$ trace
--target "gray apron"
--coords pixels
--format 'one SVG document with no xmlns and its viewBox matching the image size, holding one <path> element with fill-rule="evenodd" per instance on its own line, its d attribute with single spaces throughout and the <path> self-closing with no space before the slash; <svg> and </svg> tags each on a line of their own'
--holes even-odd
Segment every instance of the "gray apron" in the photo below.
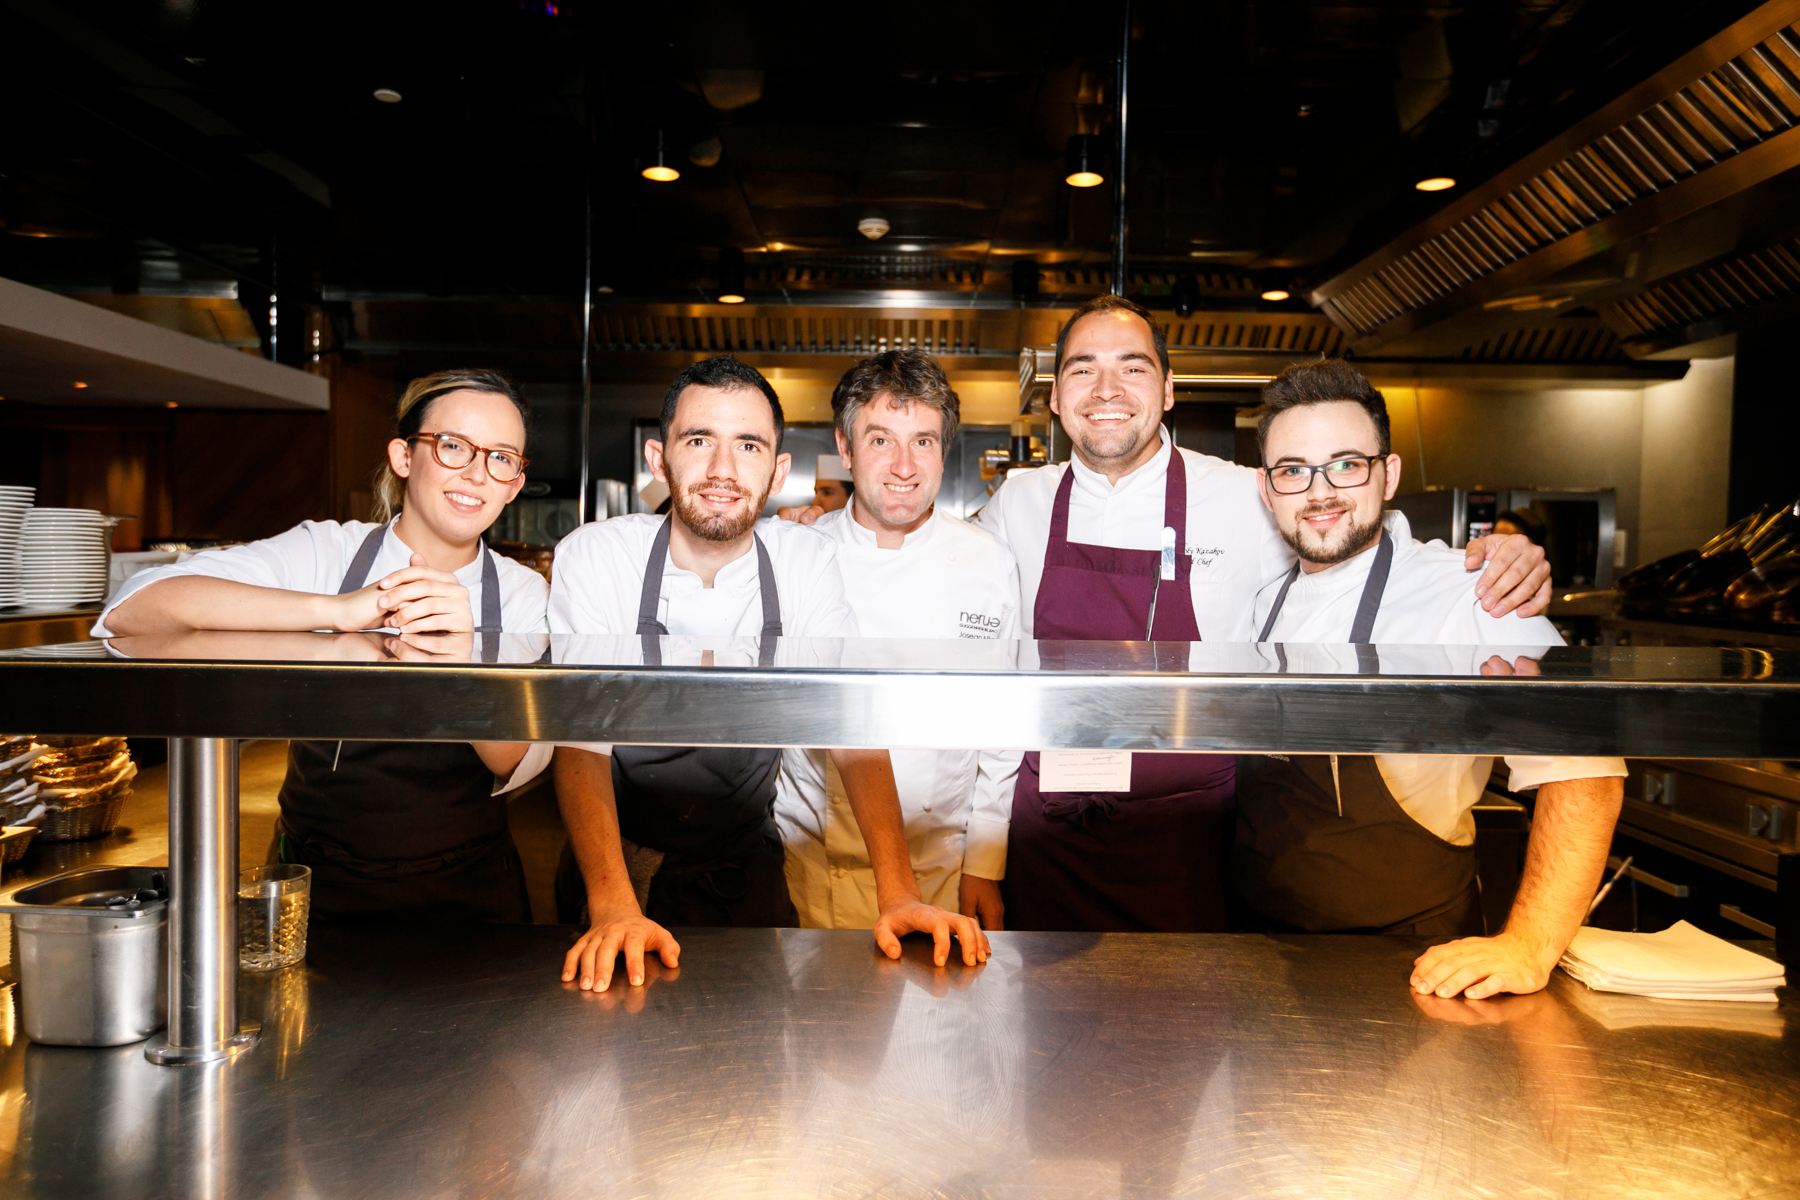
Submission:
<svg viewBox="0 0 1800 1200">
<path fill-rule="evenodd" d="M 1230 873 L 1238 928 L 1311 932 L 1384 932 L 1424 937 L 1469 936 L 1482 933 L 1474 846 L 1454 846 L 1424 828 L 1401 808 L 1384 781 L 1372 755 L 1244 755 L 1237 760 L 1238 810 Z M 1369 643 L 1395 552 L 1390 535 L 1384 531 L 1360 600 L 1350 639 L 1357 647 L 1360 674 L 1378 673 L 1378 651 Z M 1267 641 L 1299 569 L 1298 563 L 1283 585 L 1258 640 Z"/>
<path fill-rule="evenodd" d="M 613 746 L 611 770 L 621 838 L 627 842 L 635 885 L 648 873 L 648 888 L 639 892 L 644 915 L 662 926 L 792 927 L 799 923 L 785 880 L 783 843 L 772 816 L 781 751 L 769 748 Z M 655 537 L 646 565 L 637 630 L 642 637 L 646 666 L 662 664 L 660 638 L 669 631 L 656 617 L 671 533 L 667 518 Z M 764 667 L 773 663 L 774 639 L 782 636 L 779 597 L 771 560 L 762 539 L 754 537 L 763 619 L 758 663 Z M 571 848 L 565 847 L 557 875 L 558 916 L 565 923 L 580 923 L 586 890 Z M 640 867 L 644 850 L 653 852 L 649 871 Z"/>
<path fill-rule="evenodd" d="M 272 858 L 313 868 L 312 914 L 324 920 L 396 915 L 529 923 L 531 917 L 521 862 L 508 828 L 506 797 L 493 795 L 493 774 L 468 743 L 291 741 Z M 482 661 L 497 661 L 501 623 L 500 587 L 493 554 L 482 545 L 480 636 Z M 388 529 L 384 525 L 371 531 L 352 560 L 337 594 L 346 594 L 363 587 Z"/>
</svg>

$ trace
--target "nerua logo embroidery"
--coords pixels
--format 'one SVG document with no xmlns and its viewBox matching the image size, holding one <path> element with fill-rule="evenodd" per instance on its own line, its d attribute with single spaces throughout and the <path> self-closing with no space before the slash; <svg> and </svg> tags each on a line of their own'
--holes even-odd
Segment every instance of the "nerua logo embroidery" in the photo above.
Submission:
<svg viewBox="0 0 1800 1200">
<path fill-rule="evenodd" d="M 997 640 L 1002 623 L 1002 618 L 963 610 L 959 615 L 959 636 L 966 638 Z"/>
</svg>

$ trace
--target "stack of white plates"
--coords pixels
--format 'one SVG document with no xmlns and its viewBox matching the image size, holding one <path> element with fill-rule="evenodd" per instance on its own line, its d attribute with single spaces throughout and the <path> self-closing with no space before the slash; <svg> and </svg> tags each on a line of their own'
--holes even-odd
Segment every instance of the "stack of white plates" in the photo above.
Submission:
<svg viewBox="0 0 1800 1200">
<path fill-rule="evenodd" d="M 92 510 L 33 507 L 26 513 L 21 544 L 21 572 L 26 604 L 35 606 L 94 603 L 104 600 L 107 588 L 109 531 L 102 513 Z"/>
<path fill-rule="evenodd" d="M 25 514 L 32 506 L 35 496 L 35 488 L 16 486 L 0 486 L 0 607 L 18 606 L 25 603 L 20 567 L 20 545 Z"/>
</svg>

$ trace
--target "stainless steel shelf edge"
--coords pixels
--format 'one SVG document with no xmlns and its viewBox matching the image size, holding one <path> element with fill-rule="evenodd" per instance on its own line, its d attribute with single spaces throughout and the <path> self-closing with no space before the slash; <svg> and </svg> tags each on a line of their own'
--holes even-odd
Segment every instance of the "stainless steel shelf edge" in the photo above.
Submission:
<svg viewBox="0 0 1800 1200">
<path fill-rule="evenodd" d="M 996 747 L 1314 753 L 1514 753 L 1679 758 L 1800 758 L 1800 683 L 1782 679 L 1644 679 L 1239 675 L 1060 671 L 934 672 L 719 668 L 426 666 L 269 663 L 61 662 L 0 660 L 0 729 L 52 734 L 311 739 L 588 741 L 636 744 L 963 748 Z"/>
</svg>

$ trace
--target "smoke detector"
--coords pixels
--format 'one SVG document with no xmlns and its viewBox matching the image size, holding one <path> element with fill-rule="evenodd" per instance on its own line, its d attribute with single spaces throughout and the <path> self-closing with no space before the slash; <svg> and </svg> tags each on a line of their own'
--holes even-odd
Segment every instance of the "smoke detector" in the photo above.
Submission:
<svg viewBox="0 0 1800 1200">
<path fill-rule="evenodd" d="M 879 240 L 890 231 L 891 225 L 886 219 L 874 216 L 864 218 L 857 223 L 857 228 L 860 233 L 871 241 Z"/>
</svg>

